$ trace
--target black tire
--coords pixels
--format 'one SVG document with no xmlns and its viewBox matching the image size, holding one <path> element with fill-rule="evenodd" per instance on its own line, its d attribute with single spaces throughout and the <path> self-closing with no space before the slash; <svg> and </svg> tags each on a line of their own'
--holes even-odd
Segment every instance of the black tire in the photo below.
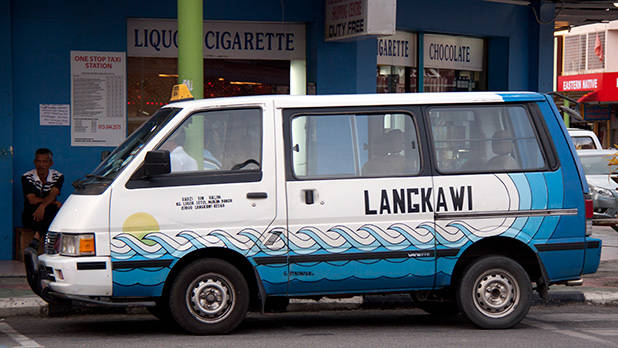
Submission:
<svg viewBox="0 0 618 348">
<path fill-rule="evenodd" d="M 225 334 L 236 328 L 244 318 L 248 310 L 249 300 L 249 292 L 246 280 L 240 271 L 228 262 L 217 259 L 201 259 L 194 262 L 185 267 L 174 281 L 171 288 L 169 302 L 171 316 L 181 328 L 191 333 L 198 334 Z"/>
<path fill-rule="evenodd" d="M 510 328 L 518 324 L 528 313 L 531 303 L 532 287 L 528 275 L 519 263 L 507 257 L 499 256 L 487 256 L 476 260 L 468 266 L 461 279 L 457 293 L 457 302 L 462 312 L 477 326 L 484 329 L 503 329 Z"/>
</svg>

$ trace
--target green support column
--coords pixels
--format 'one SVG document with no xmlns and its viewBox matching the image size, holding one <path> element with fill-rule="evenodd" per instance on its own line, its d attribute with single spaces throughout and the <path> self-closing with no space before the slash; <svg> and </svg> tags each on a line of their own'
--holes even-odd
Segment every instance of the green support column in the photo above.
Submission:
<svg viewBox="0 0 618 348">
<path fill-rule="evenodd" d="M 570 127 L 570 117 L 568 113 L 564 112 L 563 115 L 563 119 L 565 124 L 567 128 Z M 563 105 L 568 108 L 570 107 L 570 103 L 569 100 L 564 99 Z"/>
<path fill-rule="evenodd" d="M 204 82 L 203 79 L 203 49 L 202 45 L 203 39 L 203 0 L 177 0 L 178 12 L 178 82 L 186 84 L 191 92 L 195 99 L 202 99 Z M 199 169 L 203 169 L 203 156 L 204 142 L 203 119 L 200 117 L 193 117 L 191 123 L 186 131 L 185 151 L 198 162 Z"/>
</svg>

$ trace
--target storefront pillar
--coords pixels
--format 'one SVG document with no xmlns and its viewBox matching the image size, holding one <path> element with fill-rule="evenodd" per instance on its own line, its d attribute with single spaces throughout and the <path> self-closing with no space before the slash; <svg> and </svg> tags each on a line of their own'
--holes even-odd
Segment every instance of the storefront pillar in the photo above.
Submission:
<svg viewBox="0 0 618 348">
<path fill-rule="evenodd" d="M 306 60 L 290 60 L 290 95 L 306 95 Z"/>
<path fill-rule="evenodd" d="M 417 92 L 424 92 L 424 34 L 420 31 L 417 35 Z"/>
<path fill-rule="evenodd" d="M 190 90 L 195 99 L 203 99 L 203 67 L 204 61 L 202 44 L 203 32 L 203 0 L 178 0 L 178 82 L 186 84 Z M 186 130 L 186 134 L 185 151 L 197 161 L 199 169 L 203 169 L 203 154 L 204 144 L 203 119 L 200 117 L 193 117 L 191 123 Z"/>
</svg>

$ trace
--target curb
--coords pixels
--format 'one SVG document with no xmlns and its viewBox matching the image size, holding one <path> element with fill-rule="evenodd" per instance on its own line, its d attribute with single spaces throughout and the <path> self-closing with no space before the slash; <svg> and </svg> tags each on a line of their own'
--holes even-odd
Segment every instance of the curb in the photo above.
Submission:
<svg viewBox="0 0 618 348">
<path fill-rule="evenodd" d="M 618 293 L 614 292 L 596 291 L 588 292 L 584 293 L 585 298 L 587 302 L 595 304 L 608 305 L 618 305 Z"/>
<path fill-rule="evenodd" d="M 47 303 L 39 297 L 14 297 L 12 298 L 6 298 L 0 299 L 0 317 L 19 316 L 23 315 L 38 316 L 43 316 L 47 314 Z"/>
</svg>

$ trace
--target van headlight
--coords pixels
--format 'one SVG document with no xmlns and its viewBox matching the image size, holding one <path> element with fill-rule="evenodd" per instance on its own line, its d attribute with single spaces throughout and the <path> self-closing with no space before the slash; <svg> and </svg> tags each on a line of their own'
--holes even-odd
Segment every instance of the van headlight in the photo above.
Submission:
<svg viewBox="0 0 618 348">
<path fill-rule="evenodd" d="M 95 255 L 95 238 L 94 233 L 74 234 L 62 233 L 60 236 L 59 249 L 59 253 L 64 256 L 91 256 Z"/>
<path fill-rule="evenodd" d="M 595 186 L 593 185 L 589 185 L 591 193 L 601 195 L 599 196 L 613 197 L 613 195 L 612 191 L 609 190 L 604 188 Z"/>
</svg>

